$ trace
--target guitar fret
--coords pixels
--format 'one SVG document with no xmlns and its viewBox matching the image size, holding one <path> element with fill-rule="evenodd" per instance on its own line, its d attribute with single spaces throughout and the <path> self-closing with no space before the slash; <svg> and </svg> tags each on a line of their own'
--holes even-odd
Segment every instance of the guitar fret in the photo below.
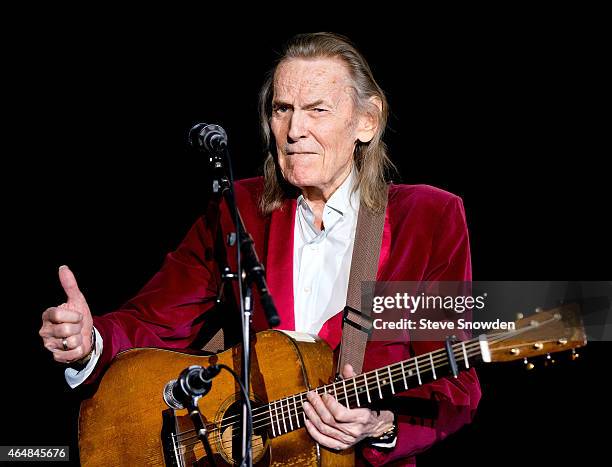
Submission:
<svg viewBox="0 0 612 467">
<path fill-rule="evenodd" d="M 354 387 L 357 404 L 358 407 L 360 407 L 360 403 L 359 394 L 357 388 L 356 381 L 356 377 L 354 377 L 353 380 Z"/>
<path fill-rule="evenodd" d="M 272 430 L 272 436 L 274 437 L 276 436 L 274 426 L 273 418 L 272 413 L 271 406 L 272 405 L 268 404 L 269 413 L 270 417 L 270 423 Z"/>
<path fill-rule="evenodd" d="M 368 384 L 367 377 L 366 373 L 364 373 L 364 378 L 366 391 L 368 403 L 371 403 L 371 401 Z"/>
<path fill-rule="evenodd" d="M 346 384 L 345 380 L 343 379 L 342 381 L 344 393 L 346 406 L 347 409 L 351 407 L 350 406 L 347 393 Z"/>
<path fill-rule="evenodd" d="M 392 394 L 395 394 L 394 384 L 393 383 L 393 379 L 391 371 L 391 366 L 387 366 L 389 377 L 391 388 Z"/>
<path fill-rule="evenodd" d="M 408 386 L 407 382 L 406 377 L 404 366 L 404 362 L 402 361 L 400 362 L 403 379 L 404 384 L 405 388 L 405 390 L 408 390 Z"/>
<path fill-rule="evenodd" d="M 468 358 L 466 350 L 465 342 L 461 342 L 463 352 L 464 360 L 465 365 L 466 369 L 469 369 L 469 365 Z"/>
<path fill-rule="evenodd" d="M 300 428 L 305 425 L 307 417 L 304 411 L 304 393 L 299 393 L 299 402 L 302 412 L 299 411 L 297 394 L 269 403 L 267 408 L 272 434 L 272 438 Z M 376 379 L 376 387 L 380 399 L 384 398 L 381 386 L 389 384 L 392 396 L 397 393 L 393 374 L 398 364 L 393 364 L 373 371 Z M 344 392 L 344 402 L 347 409 L 351 408 L 346 379 L 342 379 L 342 388 L 337 387 L 340 381 L 335 382 L 330 385 L 326 385 L 313 389 L 319 395 L 327 394 L 332 395 L 332 388 L 335 399 L 340 403 Z M 413 370 L 405 366 L 405 361 L 400 361 L 399 365 L 405 390 L 409 390 L 408 377 L 413 376 Z M 372 395 L 370 391 L 370 382 L 368 378 L 368 373 L 363 373 L 363 381 L 368 403 L 372 403 Z M 352 380 L 357 407 L 361 407 L 361 400 L 359 394 L 364 389 L 357 386 L 357 377 L 353 377 Z M 419 364 L 419 357 L 415 356 L 413 359 L 419 386 L 423 384 L 421 373 L 422 368 Z M 425 358 L 429 360 L 433 379 L 437 379 L 436 367 L 432 351 Z M 461 342 L 465 365 L 469 369 L 467 350 L 464 342 Z M 380 370 L 386 371 L 387 375 L 383 379 L 381 384 Z M 300 423 L 301 414 L 304 422 Z"/>
<path fill-rule="evenodd" d="M 298 407 L 295 395 L 293 395 L 293 401 L 295 409 L 296 423 L 296 424 L 299 429 L 300 425 L 300 422 L 298 410 Z"/>
<path fill-rule="evenodd" d="M 433 360 L 433 355 L 430 351 L 429 355 L 431 368 L 432 368 L 433 379 L 436 380 L 437 378 L 435 370 L 435 366 Z"/>
<path fill-rule="evenodd" d="M 293 431 L 293 423 L 292 419 L 291 408 L 289 404 L 289 398 L 287 398 L 286 401 L 287 401 L 287 405 L 289 418 L 290 430 Z"/>
</svg>

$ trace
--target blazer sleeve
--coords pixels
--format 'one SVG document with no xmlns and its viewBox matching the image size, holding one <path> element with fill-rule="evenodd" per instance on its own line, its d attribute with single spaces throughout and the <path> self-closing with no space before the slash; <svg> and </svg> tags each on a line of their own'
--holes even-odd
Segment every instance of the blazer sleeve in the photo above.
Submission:
<svg viewBox="0 0 612 467">
<path fill-rule="evenodd" d="M 411 457 L 427 449 L 472 420 L 481 397 L 480 385 L 475 371 L 472 367 L 469 371 L 461 371 L 458 378 L 442 378 L 401 394 L 398 398 L 406 398 L 402 403 L 408 407 L 419 405 L 413 402 L 424 401 L 434 407 L 435 416 L 432 420 L 414 416 L 398 415 L 398 436 L 395 448 L 383 450 L 372 447 L 365 447 L 362 452 L 367 461 L 373 465 L 382 465 L 401 458 Z M 429 259 L 423 281 L 471 281 L 471 266 L 469 240 L 463 205 L 460 197 L 452 196 L 444 206 L 434 231 Z M 412 355 L 419 355 L 441 347 L 443 343 L 427 341 L 412 341 Z"/>
<path fill-rule="evenodd" d="M 213 258 L 214 237 L 216 229 L 211 229 L 201 217 L 192 227 L 177 249 L 167 255 L 162 267 L 135 297 L 114 312 L 94 317 L 94 325 L 103 339 L 103 352 L 94 370 L 84 383 L 94 383 L 118 352 L 135 347 L 187 348 L 196 338 L 203 324 L 202 314 L 214 306 L 219 279 L 218 268 Z"/>
</svg>

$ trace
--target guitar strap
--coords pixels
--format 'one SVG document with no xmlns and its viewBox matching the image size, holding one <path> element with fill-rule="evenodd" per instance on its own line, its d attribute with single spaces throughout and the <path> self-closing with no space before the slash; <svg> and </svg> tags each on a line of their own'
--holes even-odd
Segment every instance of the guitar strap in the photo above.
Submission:
<svg viewBox="0 0 612 467">
<path fill-rule="evenodd" d="M 378 213 L 373 212 L 362 204 L 359 210 L 348 285 L 346 304 L 344 311 L 342 325 L 342 333 L 337 370 L 337 375 L 341 375 L 341 370 L 346 363 L 351 364 L 356 374 L 361 374 L 366 346 L 373 329 L 371 314 L 372 308 L 372 295 L 366 286 L 362 287 L 363 282 L 373 283 L 376 279 L 385 220 L 385 216 L 388 194 L 388 189 L 385 193 L 384 205 L 385 209 Z"/>
<path fill-rule="evenodd" d="M 387 189 L 384 200 L 384 209 L 379 213 L 374 213 L 362 204 L 359 210 L 348 285 L 346 304 L 343 314 L 342 332 L 337 371 L 339 375 L 345 363 L 350 363 L 357 374 L 361 373 L 367 341 L 372 332 L 372 320 L 370 316 L 372 308 L 371 295 L 366 293 L 362 299 L 362 283 L 375 281 L 379 260 L 388 194 Z M 217 327 L 213 326 L 215 330 L 204 339 L 205 344 L 201 349 L 207 352 L 218 353 L 226 348 L 226 337 L 222 326 Z"/>
</svg>

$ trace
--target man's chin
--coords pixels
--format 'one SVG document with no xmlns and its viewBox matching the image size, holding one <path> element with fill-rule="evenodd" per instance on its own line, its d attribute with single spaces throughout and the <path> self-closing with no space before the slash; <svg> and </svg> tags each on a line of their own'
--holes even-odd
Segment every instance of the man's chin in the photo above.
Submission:
<svg viewBox="0 0 612 467">
<path fill-rule="evenodd" d="M 314 182 L 310 180 L 305 178 L 289 178 L 291 179 L 287 179 L 288 183 L 302 190 L 303 189 L 314 186 Z"/>
<path fill-rule="evenodd" d="M 320 180 L 313 176 L 313 173 L 317 171 L 313 167 L 309 167 L 298 171 L 291 171 L 293 172 L 284 177 L 287 182 L 296 187 L 301 188 L 312 186 L 316 186 Z"/>
</svg>

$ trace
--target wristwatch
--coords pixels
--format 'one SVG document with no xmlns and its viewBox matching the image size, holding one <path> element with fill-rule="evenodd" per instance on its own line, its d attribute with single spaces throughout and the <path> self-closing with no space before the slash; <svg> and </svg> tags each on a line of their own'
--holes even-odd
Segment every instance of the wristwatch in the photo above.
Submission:
<svg viewBox="0 0 612 467">
<path fill-rule="evenodd" d="M 397 413 L 394 412 L 394 418 L 392 427 L 390 428 L 381 435 L 377 437 L 370 437 L 366 439 L 369 445 L 375 444 L 389 444 L 393 443 L 396 439 L 398 434 L 398 418 Z"/>
</svg>

